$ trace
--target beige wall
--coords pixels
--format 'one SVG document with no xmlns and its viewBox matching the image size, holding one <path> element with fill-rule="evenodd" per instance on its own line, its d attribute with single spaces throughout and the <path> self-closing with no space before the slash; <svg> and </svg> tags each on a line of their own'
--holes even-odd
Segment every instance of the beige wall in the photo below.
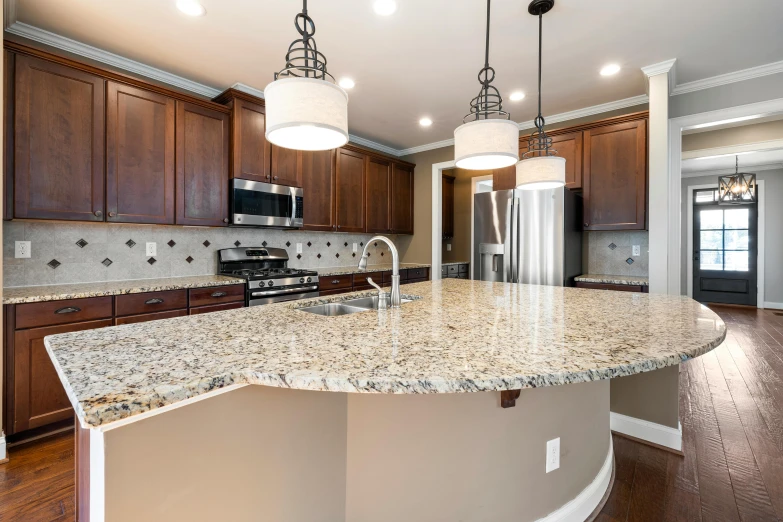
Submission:
<svg viewBox="0 0 783 522">
<path fill-rule="evenodd" d="M 712 131 L 683 135 L 682 142 L 682 148 L 683 152 L 713 148 L 783 139 L 783 120 L 778 120 L 758 124 L 746 125 Z"/>
<path fill-rule="evenodd" d="M 442 262 L 471 262 L 471 214 L 472 192 L 472 179 L 476 177 L 491 175 L 493 171 L 475 171 L 460 169 L 452 169 L 448 174 L 455 176 L 454 193 L 454 237 L 443 241 Z M 448 252 L 446 246 L 449 242 L 453 249 Z"/>
<path fill-rule="evenodd" d="M 679 424 L 679 365 L 648 372 L 619 378 L 611 380 L 611 404 L 610 408 L 612 412 L 670 427 L 677 428 Z"/>
</svg>

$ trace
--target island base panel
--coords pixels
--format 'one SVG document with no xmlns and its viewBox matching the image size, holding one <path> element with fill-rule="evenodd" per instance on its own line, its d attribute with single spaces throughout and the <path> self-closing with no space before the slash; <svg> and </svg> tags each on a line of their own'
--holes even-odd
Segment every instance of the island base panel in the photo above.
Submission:
<svg viewBox="0 0 783 522">
<path fill-rule="evenodd" d="M 237 520 L 300 522 L 431 520 L 535 520 L 565 505 L 586 489 L 606 466 L 609 449 L 609 381 L 522 390 L 514 408 L 502 409 L 499 392 L 417 395 L 354 394 L 292 390 L 252 385 L 206 398 L 170 411 L 99 431 L 91 430 L 89 496 L 78 496 L 89 503 L 89 521 L 186 520 L 190 521 Z M 561 438 L 560 469 L 545 474 L 546 440 Z"/>
</svg>

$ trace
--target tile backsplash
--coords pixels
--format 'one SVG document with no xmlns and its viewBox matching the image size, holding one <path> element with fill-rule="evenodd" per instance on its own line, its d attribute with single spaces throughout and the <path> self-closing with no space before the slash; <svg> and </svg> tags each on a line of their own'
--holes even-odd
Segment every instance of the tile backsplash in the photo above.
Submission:
<svg viewBox="0 0 783 522">
<path fill-rule="evenodd" d="M 12 221 L 3 223 L 4 287 L 90 282 L 215 274 L 217 267 L 217 250 L 239 246 L 264 246 L 285 248 L 290 256 L 289 267 L 312 268 L 357 265 L 363 246 L 373 235 L 244 228 L 215 228 L 118 224 Z M 370 264 L 391 262 L 390 251 L 383 242 L 370 246 Z M 14 257 L 15 241 L 31 241 L 31 258 L 18 259 Z M 157 256 L 145 256 L 146 242 L 156 242 Z M 296 243 L 302 243 L 302 254 L 296 254 Z M 358 252 L 353 253 L 353 243 L 358 243 Z"/>
<path fill-rule="evenodd" d="M 592 231 L 586 233 L 587 253 L 587 271 L 591 274 L 621 275 L 632 276 L 648 276 L 649 268 L 649 233 L 645 231 Z M 640 256 L 632 256 L 633 245 L 640 245 Z"/>
</svg>

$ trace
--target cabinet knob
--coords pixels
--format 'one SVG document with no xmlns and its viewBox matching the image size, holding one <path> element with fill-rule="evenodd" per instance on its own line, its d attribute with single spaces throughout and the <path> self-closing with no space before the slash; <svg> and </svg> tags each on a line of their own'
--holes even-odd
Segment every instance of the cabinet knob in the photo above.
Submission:
<svg viewBox="0 0 783 522">
<path fill-rule="evenodd" d="M 223 221 L 225 223 L 229 223 L 229 219 L 228 218 L 224 218 Z"/>
<path fill-rule="evenodd" d="M 337 225 L 337 229 L 340 229 L 342 227 L 339 225 Z"/>
<path fill-rule="evenodd" d="M 276 180 L 278 179 L 278 176 L 274 176 L 273 179 Z"/>
<path fill-rule="evenodd" d="M 585 222 L 584 225 L 586 227 L 590 226 L 589 225 L 589 223 Z"/>
<path fill-rule="evenodd" d="M 116 217 L 116 213 L 114 212 L 109 212 L 108 216 L 111 217 Z"/>
<path fill-rule="evenodd" d="M 102 211 L 95 211 L 94 214 L 97 217 L 101 217 L 102 215 Z"/>
</svg>

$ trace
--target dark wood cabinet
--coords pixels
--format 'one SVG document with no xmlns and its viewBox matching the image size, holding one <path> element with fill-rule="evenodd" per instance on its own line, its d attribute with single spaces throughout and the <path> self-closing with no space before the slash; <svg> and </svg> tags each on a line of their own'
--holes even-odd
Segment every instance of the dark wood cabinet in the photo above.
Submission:
<svg viewBox="0 0 783 522">
<path fill-rule="evenodd" d="M 394 163 L 392 164 L 391 185 L 391 196 L 390 200 L 391 214 L 391 232 L 397 234 L 413 234 L 414 230 L 414 168 Z"/>
<path fill-rule="evenodd" d="M 442 235 L 444 239 L 449 239 L 454 237 L 454 193 L 455 177 L 447 174 L 442 174 Z"/>
<path fill-rule="evenodd" d="M 165 96 L 111 81 L 107 84 L 106 119 L 106 220 L 112 222 L 173 224 L 175 213 L 175 100 Z"/>
<path fill-rule="evenodd" d="M 231 110 L 231 148 L 230 177 L 263 182 L 269 182 L 271 178 L 271 144 L 265 139 L 265 129 L 266 125 L 265 108 L 262 100 L 256 100 L 244 93 L 233 89 L 229 89 L 217 97 L 214 101 L 228 105 Z"/>
<path fill-rule="evenodd" d="M 335 201 L 337 230 L 343 232 L 365 232 L 365 179 L 366 155 L 361 153 L 345 149 L 338 149 L 337 156 L 335 186 L 336 197 Z"/>
<path fill-rule="evenodd" d="M 493 190 L 510 190 L 516 188 L 516 165 L 500 169 L 496 169 L 492 171 L 493 181 Z"/>
<path fill-rule="evenodd" d="M 271 145 L 271 183 L 298 187 L 302 185 L 301 178 L 301 151 Z"/>
<path fill-rule="evenodd" d="M 584 229 L 589 230 L 640 230 L 646 228 L 647 182 L 647 145 L 646 118 L 584 130 L 584 141 L 583 190 L 584 194 Z"/>
<path fill-rule="evenodd" d="M 552 137 L 553 143 L 553 147 L 557 152 L 557 156 L 562 157 L 566 159 L 566 187 L 572 190 L 581 189 L 583 176 L 582 164 L 583 152 L 583 136 L 581 131 L 557 135 Z"/>
<path fill-rule="evenodd" d="M 177 101 L 176 138 L 176 198 L 177 202 L 176 223 L 182 225 L 227 226 L 229 219 L 228 196 L 229 146 L 229 118 L 227 114 L 182 101 Z"/>
<path fill-rule="evenodd" d="M 390 203 L 391 161 L 368 157 L 367 162 L 365 206 L 366 210 L 366 231 L 370 233 L 391 233 L 390 216 Z"/>
<path fill-rule="evenodd" d="M 327 151 L 303 151 L 301 155 L 301 176 L 303 192 L 305 196 L 303 214 L 304 230 L 329 231 L 336 230 L 335 211 L 335 165 L 336 151 L 329 150 Z"/>
<path fill-rule="evenodd" d="M 15 59 L 14 94 L 14 217 L 71 220 L 104 221 L 104 149 L 105 81 L 100 77 L 75 69 L 26 55 L 17 55 Z"/>
<path fill-rule="evenodd" d="M 648 287 L 643 285 L 633 285 L 613 284 L 599 283 L 581 282 L 577 281 L 574 285 L 578 288 L 583 288 L 629 292 L 648 293 Z"/>
</svg>

